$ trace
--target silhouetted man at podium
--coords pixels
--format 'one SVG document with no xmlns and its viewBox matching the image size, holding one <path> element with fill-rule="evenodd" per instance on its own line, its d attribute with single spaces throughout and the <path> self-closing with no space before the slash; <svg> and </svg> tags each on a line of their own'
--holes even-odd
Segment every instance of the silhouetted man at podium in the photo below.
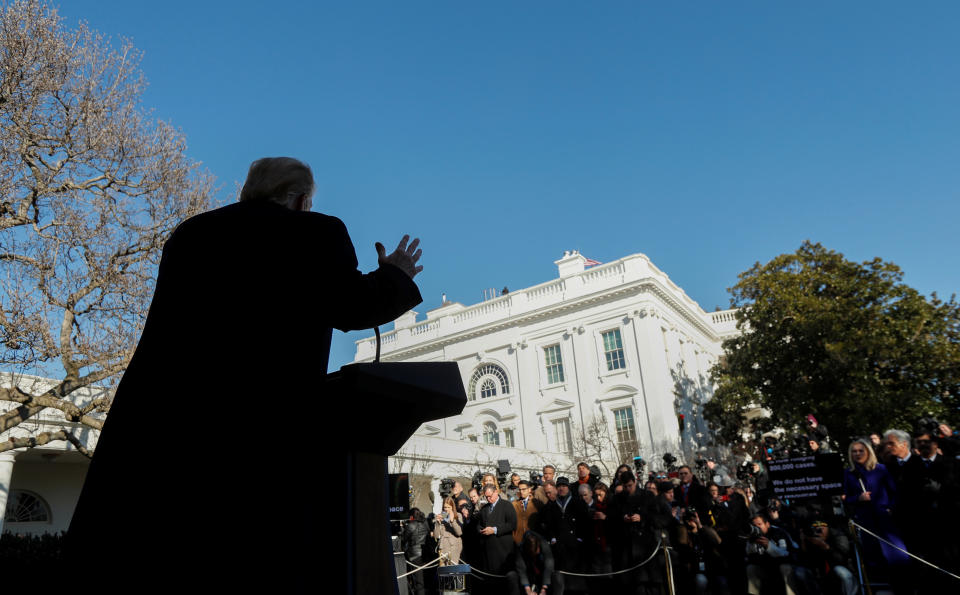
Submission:
<svg viewBox="0 0 960 595">
<path fill-rule="evenodd" d="M 102 592 L 176 589 L 187 593 L 206 587 L 222 592 L 338 592 L 342 564 L 329 548 L 343 548 L 336 533 L 339 509 L 326 495 L 339 479 L 337 454 L 344 449 L 340 427 L 363 427 L 362 413 L 349 409 L 357 404 L 331 402 L 323 393 L 332 329 L 364 329 L 390 321 L 422 301 L 412 278 L 420 271 L 418 243 L 405 237 L 391 255 L 378 242 L 379 269 L 362 275 L 345 226 L 336 218 L 310 212 L 314 183 L 310 167 L 292 158 L 265 158 L 252 163 L 238 202 L 194 217 L 179 225 L 164 247 L 153 302 L 137 349 L 121 381 L 98 444 L 70 528 L 66 548 L 69 568 L 91 574 L 71 583 L 70 590 L 86 588 Z"/>
</svg>

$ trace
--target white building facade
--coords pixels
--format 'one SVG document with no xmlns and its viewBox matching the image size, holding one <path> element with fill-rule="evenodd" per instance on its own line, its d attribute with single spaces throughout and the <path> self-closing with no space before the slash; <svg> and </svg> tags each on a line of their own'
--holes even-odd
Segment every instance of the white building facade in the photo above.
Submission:
<svg viewBox="0 0 960 595">
<path fill-rule="evenodd" d="M 579 459 L 600 466 L 607 482 L 616 466 L 640 454 L 653 470 L 661 467 L 665 452 L 687 461 L 711 440 L 699 411 L 712 394 L 708 371 L 721 355 L 721 340 L 737 333 L 733 311 L 706 313 L 641 253 L 588 269 L 583 256 L 570 251 L 557 261 L 557 279 L 468 306 L 449 301 L 426 313 L 426 321 L 417 321 L 414 311 L 399 317 L 393 330 L 383 333 L 382 356 L 383 361 L 457 361 L 469 401 L 461 415 L 422 425 L 390 463 L 391 472 L 409 472 L 425 481 L 417 505 L 439 510 L 439 499 L 426 499 L 426 491 L 435 494 L 443 477 L 469 478 L 477 471 L 495 471 L 499 460 L 507 460 L 521 476 L 550 462 L 570 477 Z M 0 531 L 40 533 L 67 530 L 90 461 L 68 442 L 56 441 L 33 448 L 0 452 Z M 0 441 L 68 429 L 92 452 L 100 432 L 64 420 L 61 412 L 48 408 L 29 421 L 0 434 Z M 49 389 L 50 380 L 23 375 L 0 374 L 0 383 L 37 394 Z M 358 341 L 355 361 L 372 361 L 376 349 L 373 338 Z M 80 389 L 70 396 L 79 407 L 104 394 L 102 389 Z M 18 406 L 12 402 L 0 402 L 0 414 Z"/>
<path fill-rule="evenodd" d="M 47 408 L 19 425 L 0 433 L 0 444 L 8 445 L 13 440 L 34 437 L 40 445 L 30 448 L 14 448 L 0 452 L 0 533 L 29 534 L 57 533 L 68 529 L 89 465 L 89 459 L 70 442 L 63 440 L 44 441 L 44 436 L 63 430 L 75 436 L 83 447 L 92 453 L 100 432 L 77 422 L 66 421 L 62 412 L 52 408 Z M 0 373 L 0 388 L 17 387 L 29 394 L 43 394 L 55 385 L 51 380 L 23 374 Z M 105 388 L 87 387 L 75 391 L 67 398 L 75 405 L 81 408 L 106 394 Z M 0 402 L 0 416 L 18 407 L 18 402 Z M 87 414 L 102 419 L 106 416 L 93 410 Z"/>
<path fill-rule="evenodd" d="M 499 459 L 509 459 L 514 470 L 529 471 L 549 462 L 568 474 L 579 459 L 599 466 L 608 477 L 619 464 L 641 455 L 653 470 L 661 467 L 666 452 L 684 461 L 709 444 L 710 437 L 700 411 L 714 390 L 708 372 L 722 354 L 722 339 L 737 333 L 733 311 L 706 313 L 644 255 L 637 254 L 587 269 L 585 258 L 573 250 L 556 262 L 559 278 L 469 306 L 449 301 L 426 313 L 426 321 L 416 321 L 416 312 L 406 312 L 382 338 L 382 361 L 457 361 L 469 399 L 462 415 L 424 424 L 393 460 L 393 468 L 433 476 L 435 484 L 442 476 L 471 476 L 471 470 L 491 470 Z M 375 339 L 358 340 L 355 361 L 371 361 L 375 353 Z"/>
</svg>

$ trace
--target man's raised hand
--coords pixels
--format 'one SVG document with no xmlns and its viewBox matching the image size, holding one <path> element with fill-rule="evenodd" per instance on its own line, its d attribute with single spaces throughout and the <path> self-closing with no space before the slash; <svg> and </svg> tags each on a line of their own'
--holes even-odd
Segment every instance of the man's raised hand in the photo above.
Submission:
<svg viewBox="0 0 960 595">
<path fill-rule="evenodd" d="M 374 243 L 378 254 L 378 261 L 380 265 L 386 264 L 390 264 L 399 268 L 405 272 L 412 279 L 418 273 L 422 271 L 424 267 L 415 265 L 422 255 L 422 250 L 417 249 L 420 242 L 419 238 L 415 238 L 408 246 L 409 235 L 404 235 L 394 252 L 387 256 L 384 246 L 378 242 Z"/>
</svg>

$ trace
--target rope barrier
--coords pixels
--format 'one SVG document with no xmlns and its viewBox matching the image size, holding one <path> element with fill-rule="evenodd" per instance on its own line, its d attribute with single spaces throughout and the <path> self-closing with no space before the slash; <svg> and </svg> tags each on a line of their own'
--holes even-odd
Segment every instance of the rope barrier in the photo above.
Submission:
<svg viewBox="0 0 960 595">
<path fill-rule="evenodd" d="M 404 574 L 397 576 L 397 579 L 405 578 L 407 576 L 421 571 L 429 568 L 433 565 L 438 563 L 447 555 L 442 555 L 431 562 L 419 567 L 408 561 L 405 562 L 409 565 L 415 569 Z"/>
<path fill-rule="evenodd" d="M 632 572 L 650 562 L 658 553 L 662 540 L 658 537 L 657 544 L 652 553 L 645 561 L 633 567 L 608 573 L 590 574 L 570 572 L 561 570 L 556 572 L 564 575 L 588 578 L 598 577 L 611 576 Z M 482 571 L 471 566 L 471 572 L 476 572 L 482 575 L 494 578 L 506 578 L 506 575 L 493 574 Z"/>
<path fill-rule="evenodd" d="M 923 563 L 948 575 L 959 580 L 960 580 L 960 576 L 959 576 L 937 566 L 909 552 L 886 540 L 860 525 L 855 522 L 851 521 L 852 524 L 864 532 L 894 548 Z"/>
<path fill-rule="evenodd" d="M 650 562 L 658 553 L 662 540 L 658 537 L 657 544 L 652 553 L 645 561 L 631 568 L 608 573 L 594 574 L 586 574 L 563 571 L 557 571 L 561 574 L 588 578 L 595 577 L 613 576 L 630 572 L 639 568 Z"/>
</svg>

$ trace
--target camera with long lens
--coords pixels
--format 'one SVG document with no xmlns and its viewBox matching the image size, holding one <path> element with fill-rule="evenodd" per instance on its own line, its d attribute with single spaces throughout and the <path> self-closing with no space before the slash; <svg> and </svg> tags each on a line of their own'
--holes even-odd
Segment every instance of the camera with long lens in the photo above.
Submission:
<svg viewBox="0 0 960 595">
<path fill-rule="evenodd" d="M 633 458 L 633 462 L 635 471 L 638 478 L 640 477 L 644 468 L 646 464 L 642 456 L 637 456 Z"/>
<path fill-rule="evenodd" d="M 668 471 L 672 471 L 675 470 L 674 463 L 676 463 L 677 459 L 675 456 L 668 452 L 663 455 L 663 459 L 665 466 Z"/>
<path fill-rule="evenodd" d="M 534 488 L 541 486 L 543 481 L 543 474 L 536 471 L 531 471 L 529 475 L 531 484 L 535 487 Z"/>
<path fill-rule="evenodd" d="M 940 433 L 939 426 L 942 424 L 934 418 L 930 417 L 926 417 L 920 419 L 917 423 L 917 430 L 916 435 L 928 434 L 932 437 L 938 438 Z"/>
<path fill-rule="evenodd" d="M 455 482 L 455 480 L 451 478 L 443 478 L 440 482 L 439 489 L 439 494 L 442 501 L 447 498 L 451 495 Z"/>
<path fill-rule="evenodd" d="M 751 481 L 755 474 L 753 468 L 753 461 L 745 461 L 736 468 L 736 475 L 737 479 L 742 482 L 747 482 Z"/>
</svg>

